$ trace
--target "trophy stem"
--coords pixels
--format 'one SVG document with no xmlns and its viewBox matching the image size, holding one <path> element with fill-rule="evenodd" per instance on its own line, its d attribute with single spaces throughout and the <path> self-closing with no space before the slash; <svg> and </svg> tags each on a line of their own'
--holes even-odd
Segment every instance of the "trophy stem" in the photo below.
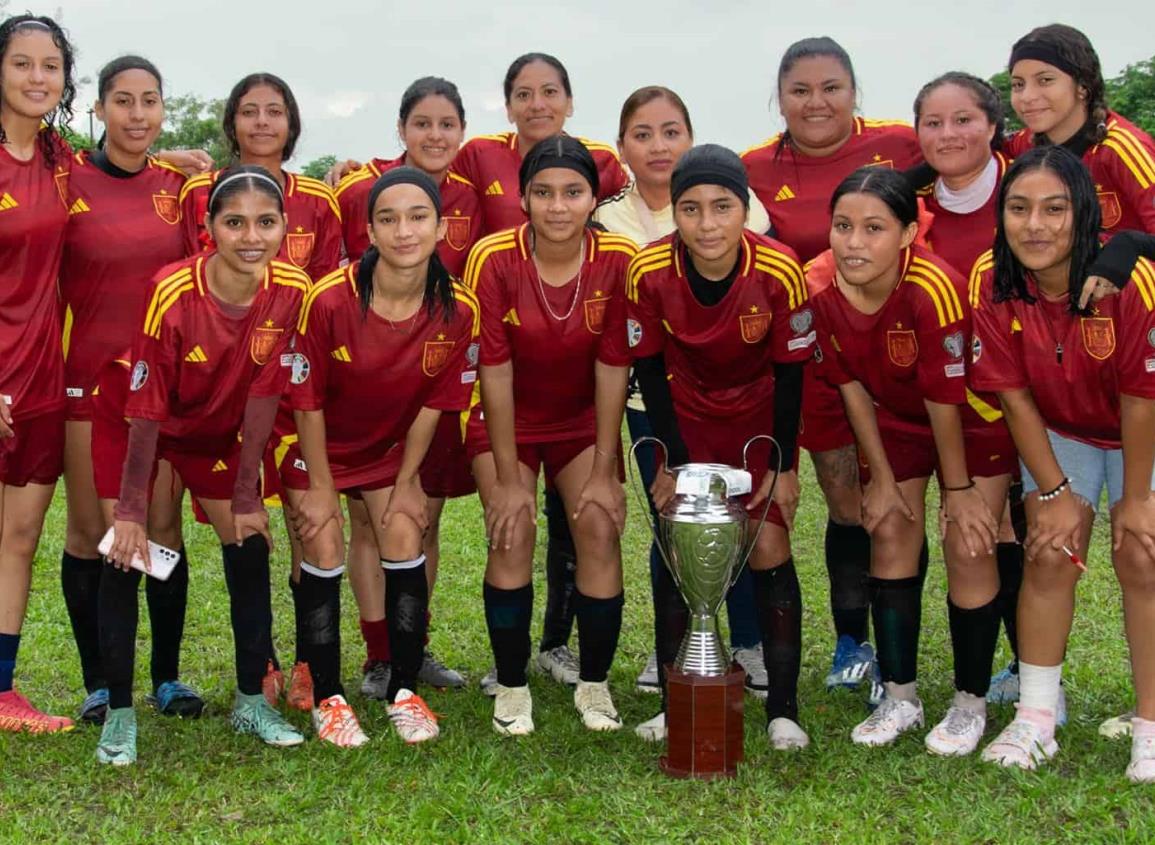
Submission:
<svg viewBox="0 0 1155 845">
<path fill-rule="evenodd" d="M 691 615 L 688 629 L 681 644 L 675 663 L 676 668 L 689 674 L 704 676 L 723 676 L 730 670 L 731 660 L 729 653 L 720 636 L 716 615 L 695 613 Z"/>
</svg>

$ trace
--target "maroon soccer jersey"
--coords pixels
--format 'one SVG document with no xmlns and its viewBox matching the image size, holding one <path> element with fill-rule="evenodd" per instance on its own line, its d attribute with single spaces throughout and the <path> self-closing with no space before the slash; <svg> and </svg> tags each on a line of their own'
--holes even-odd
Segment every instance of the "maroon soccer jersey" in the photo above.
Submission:
<svg viewBox="0 0 1155 845">
<path fill-rule="evenodd" d="M 527 218 L 521 206 L 519 173 L 522 157 L 518 150 L 518 133 L 503 133 L 496 135 L 478 136 L 464 144 L 453 161 L 452 169 L 474 185 L 480 197 L 483 217 L 483 234 L 489 234 L 521 225 Z M 629 181 L 616 152 L 612 147 L 582 138 L 577 138 L 591 153 L 597 165 L 599 178 L 598 200 L 603 200 L 618 194 Z"/>
<path fill-rule="evenodd" d="M 974 312 L 974 338 L 971 353 L 970 379 L 974 389 L 992 391 L 1029 389 L 1047 427 L 1060 434 L 1105 449 L 1121 448 L 1120 393 L 1155 400 L 1155 265 L 1143 258 L 1138 261 L 1129 283 L 1119 295 L 1100 300 L 1089 317 L 1069 313 L 1067 297 L 1055 303 L 1041 298 L 1033 279 L 1027 275 L 1028 289 L 1037 301 L 1032 304 L 1019 299 L 993 302 L 993 259 L 990 253 L 981 257 L 970 277 L 970 297 Z"/>
<path fill-rule="evenodd" d="M 968 276 L 976 260 L 993 245 L 997 223 L 997 213 L 999 186 L 1008 166 L 1008 161 L 1002 154 L 996 153 L 995 157 L 998 165 L 998 181 L 990 197 L 982 207 L 970 213 L 960 214 L 945 209 L 938 202 L 932 189 L 923 197 L 926 208 L 933 216 L 929 231 L 925 236 L 926 243 L 934 253 L 942 258 L 964 278 Z"/>
<path fill-rule="evenodd" d="M 829 247 L 830 216 L 829 203 L 834 190 L 845 177 L 862 166 L 873 165 L 907 169 L 922 159 L 916 135 L 912 127 L 902 122 L 874 121 L 855 117 L 852 135 L 840 149 L 831 156 L 813 157 L 800 153 L 778 135 L 742 154 L 751 187 L 766 209 L 771 219 L 775 238 L 793 249 L 803 264 Z"/>
<path fill-rule="evenodd" d="M 285 171 L 284 208 L 287 219 L 286 235 L 278 255 L 279 259 L 305 271 L 311 280 L 318 280 L 340 266 L 343 252 L 340 210 L 330 188 L 321 181 Z M 188 180 L 180 194 L 181 215 L 187 253 L 191 254 L 212 247 L 211 238 L 204 227 L 211 187 L 219 175 L 218 171 L 198 175 Z"/>
<path fill-rule="evenodd" d="M 293 361 L 291 349 L 309 279 L 301 270 L 279 261 L 270 262 L 255 298 L 243 315 L 234 316 L 209 291 L 204 268 L 210 256 L 201 254 L 163 268 L 155 277 L 147 295 L 142 324 L 134 340 L 131 359 L 134 363 L 124 417 L 161 421 L 160 449 L 202 454 L 224 454 L 236 443 L 248 397 L 280 396 L 287 384 Z"/>
<path fill-rule="evenodd" d="M 92 163 L 87 152 L 74 156 L 69 187 L 70 214 L 59 281 L 64 317 L 65 384 L 71 419 L 89 419 L 88 401 L 102 366 L 125 349 L 126 341 L 137 330 L 149 284 L 157 270 L 185 256 L 178 199 L 185 177 L 178 169 L 151 159 L 137 175 L 121 178 L 111 176 Z"/>
<path fill-rule="evenodd" d="M 448 223 L 445 238 L 438 244 L 438 254 L 449 272 L 459 279 L 463 273 L 470 249 L 481 235 L 482 225 L 480 201 L 475 187 L 469 180 L 450 171 L 442 182 L 440 188 L 442 216 Z M 346 253 L 351 263 L 357 262 L 368 248 L 368 198 L 374 183 L 382 173 L 406 163 L 403 155 L 395 160 L 374 159 L 363 167 L 346 175 L 336 189 L 336 196 L 340 209 Z"/>
<path fill-rule="evenodd" d="M 1106 138 L 1091 147 L 1081 156 L 1095 183 L 1102 215 L 1102 226 L 1107 231 L 1139 230 L 1155 234 L 1155 141 L 1144 131 L 1114 112 L 1108 112 Z M 1009 156 L 1017 157 L 1034 145 L 1033 133 L 1024 128 L 1005 141 L 1003 147 Z"/>
<path fill-rule="evenodd" d="M 0 394 L 9 405 L 16 421 L 63 408 L 64 404 L 63 358 L 58 340 L 61 329 L 56 287 L 68 216 L 66 201 L 72 151 L 58 138 L 55 169 L 46 167 L 38 138 L 33 157 L 26 162 L 15 159 L 0 145 Z"/>
<path fill-rule="evenodd" d="M 626 344 L 624 289 L 627 267 L 637 248 L 628 238 L 588 229 L 585 236 L 585 258 L 575 279 L 559 288 L 542 283 L 532 253 L 529 228 L 528 224 L 481 239 L 472 251 L 466 270 L 466 283 L 476 294 L 481 306 L 481 364 L 492 367 L 512 360 L 516 439 L 518 443 L 544 443 L 572 438 L 595 426 L 595 362 L 624 367 L 631 361 Z"/>
<path fill-rule="evenodd" d="M 350 265 L 328 276 L 311 289 L 302 312 L 291 394 L 294 409 L 324 411 L 327 450 L 334 478 L 340 488 L 353 487 L 373 479 L 357 475 L 364 467 L 373 470 L 388 451 L 401 442 L 423 406 L 454 413 L 466 409 L 476 378 L 480 310 L 473 292 L 454 282 L 454 313 L 447 322 L 439 312 L 432 316 L 423 305 L 412 319 L 391 322 L 370 310 L 363 314 L 356 286 L 356 269 Z"/>
<path fill-rule="evenodd" d="M 742 416 L 772 404 L 774 387 L 773 363 L 803 363 L 810 357 L 815 333 L 802 271 L 791 250 L 778 242 L 747 230 L 742 235 L 738 273 L 729 291 L 717 305 L 704 306 L 695 298 L 686 275 L 688 255 L 676 232 L 639 252 L 630 265 L 628 280 L 628 339 L 635 359 L 663 353 L 672 396 L 678 416 L 700 421 L 719 421 Z"/>
</svg>

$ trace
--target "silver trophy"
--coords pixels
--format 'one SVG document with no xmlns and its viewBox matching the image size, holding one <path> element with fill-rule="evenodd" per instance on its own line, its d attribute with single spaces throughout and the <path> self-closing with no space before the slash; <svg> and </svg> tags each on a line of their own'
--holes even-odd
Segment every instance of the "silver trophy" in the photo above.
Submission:
<svg viewBox="0 0 1155 845">
<path fill-rule="evenodd" d="M 688 463 L 667 469 L 675 479 L 675 495 L 658 514 L 658 525 L 652 528 L 658 548 L 690 611 L 690 621 L 675 662 L 675 668 L 689 674 L 704 676 L 722 676 L 731 670 L 731 657 L 720 635 L 717 614 L 726 596 L 748 560 L 772 502 L 770 496 L 754 537 L 748 537 L 748 515 L 740 497 L 751 492 L 752 478 L 747 469 L 712 463 Z M 658 438 L 643 437 L 633 444 L 631 455 L 644 443 L 652 443 L 667 450 Z M 770 440 L 780 458 L 776 442 L 767 435 L 758 435 L 745 444 L 743 458 L 752 443 L 761 439 Z M 638 491 L 638 482 L 634 476 L 634 490 Z"/>
</svg>

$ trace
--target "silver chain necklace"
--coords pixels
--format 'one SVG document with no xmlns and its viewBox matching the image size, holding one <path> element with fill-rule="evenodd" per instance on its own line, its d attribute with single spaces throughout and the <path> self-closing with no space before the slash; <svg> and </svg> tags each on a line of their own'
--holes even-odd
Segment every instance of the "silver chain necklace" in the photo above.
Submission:
<svg viewBox="0 0 1155 845">
<path fill-rule="evenodd" d="M 566 322 L 574 311 L 579 298 L 584 268 L 585 248 L 585 240 L 583 236 L 579 262 L 579 267 L 574 295 L 569 308 L 564 315 L 558 315 L 552 309 L 545 291 L 545 284 L 542 278 L 536 255 L 536 243 L 533 247 L 532 258 L 542 300 L 549 315 L 558 322 Z"/>
</svg>

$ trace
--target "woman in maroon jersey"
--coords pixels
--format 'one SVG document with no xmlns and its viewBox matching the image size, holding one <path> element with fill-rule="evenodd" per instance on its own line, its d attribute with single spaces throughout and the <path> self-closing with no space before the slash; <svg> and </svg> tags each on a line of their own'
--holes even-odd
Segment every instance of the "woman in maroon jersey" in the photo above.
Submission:
<svg viewBox="0 0 1155 845">
<path fill-rule="evenodd" d="M 309 278 L 300 270 L 274 259 L 284 236 L 284 199 L 279 183 L 262 167 L 240 166 L 222 172 L 210 192 L 206 223 L 217 249 L 167 266 L 156 273 L 132 348 L 130 377 L 114 362 L 102 375 L 93 433 L 95 483 L 115 535 L 100 586 L 100 633 L 102 658 L 109 683 L 109 706 L 97 754 L 99 762 L 125 766 L 136 760 L 136 721 L 131 699 L 140 572 L 130 568 L 135 556 L 149 562 L 146 521 L 157 458 L 169 461 L 209 519 L 222 545 L 236 655 L 237 693 L 231 720 L 236 730 L 277 746 L 298 745 L 304 738 L 267 703 L 260 688 L 272 641 L 269 573 L 270 533 L 259 489 L 260 464 L 293 360 L 290 351 Z"/>
<path fill-rule="evenodd" d="M 587 225 L 596 203 L 599 181 L 596 161 L 583 144 L 568 136 L 556 135 L 537 144 L 521 165 L 520 188 L 529 223 L 478 241 L 467 267 L 466 281 L 481 301 L 481 403 L 470 416 L 466 444 L 483 504 L 490 545 L 484 587 L 486 616 L 497 669 L 493 729 L 506 736 L 533 732 L 532 703 L 526 676 L 533 597 L 532 574 L 536 485 L 541 468 L 560 494 L 577 550 L 575 609 L 581 647 L 575 706 L 588 730 L 616 730 L 622 725 L 606 683 L 621 628 L 623 600 L 619 536 L 625 521 L 624 497 L 618 478 L 622 420 L 629 358 L 626 348 L 623 290 L 626 265 L 637 249 L 629 239 L 596 231 Z"/>
<path fill-rule="evenodd" d="M 100 70 L 95 115 L 106 127 L 99 149 L 75 156 L 69 187 L 70 216 L 59 280 L 65 318 L 65 383 L 68 407 L 65 435 L 64 471 L 69 513 L 61 569 L 63 591 L 79 653 L 87 696 L 80 710 L 81 720 L 102 723 L 109 695 L 100 662 L 97 622 L 99 581 L 104 567 L 96 546 L 107 528 L 92 478 L 92 394 L 100 368 L 124 348 L 124 338 L 136 329 L 150 277 L 157 269 L 185 255 L 177 200 L 185 178 L 178 170 L 147 155 L 162 128 L 164 113 L 162 79 L 154 64 L 138 56 L 122 56 Z M 147 579 L 146 592 L 152 626 L 152 693 L 162 714 L 198 716 L 204 703 L 196 693 L 178 680 L 179 656 L 187 598 L 188 568 L 180 525 L 183 488 L 167 462 L 161 462 L 152 502 L 150 532 L 157 542 L 182 554 L 176 569 L 166 581 Z M 116 243 L 135 243 L 133 250 L 117 248 Z"/>
<path fill-rule="evenodd" d="M 984 750 L 983 758 L 1000 764 L 1031 769 L 1056 753 L 1055 721 L 1063 661 L 1074 608 L 1074 592 L 1088 548 L 1096 504 L 1106 486 L 1112 526 L 1112 561 L 1121 586 L 1137 705 L 1128 777 L 1135 782 L 1155 782 L 1155 535 L 1155 498 L 1152 494 L 1155 447 L 1155 266 L 1145 259 L 1137 263 L 1123 292 L 1086 309 L 1075 302 L 1092 261 L 1099 257 L 1100 209 L 1091 177 L 1075 156 L 1059 144 L 1026 152 L 1007 172 L 999 196 L 999 227 L 993 253 L 976 264 L 970 284 L 975 317 L 972 384 L 997 392 L 1018 449 L 1023 471 L 1028 521 L 1027 560 L 1019 606 L 1021 696 L 1016 719 Z"/>
<path fill-rule="evenodd" d="M 859 167 L 871 165 L 903 169 L 913 166 L 920 158 L 917 140 L 910 126 L 896 121 L 874 121 L 855 116 L 857 82 L 849 55 L 835 40 L 822 37 L 802 39 L 787 48 L 780 62 L 777 77 L 778 107 L 787 127 L 784 132 L 742 154 L 753 190 L 770 214 L 773 236 L 793 249 L 804 265 L 829 247 L 829 197 L 839 182 Z M 828 518 L 825 535 L 825 559 L 831 586 L 831 607 L 837 639 L 826 687 L 855 686 L 874 671 L 873 650 L 868 642 L 869 614 L 867 583 L 871 541 L 859 522 L 860 499 L 854 438 L 839 396 L 808 367 L 803 395 L 803 420 L 799 443 L 809 451 L 827 504 Z"/>
<path fill-rule="evenodd" d="M 32 562 L 62 462 L 64 427 L 63 359 L 56 339 L 61 329 L 55 288 L 68 214 L 66 198 L 70 151 L 56 130 L 70 120 L 75 89 L 73 49 L 57 24 L 50 18 L 19 14 L 0 23 L 0 262 L 0 462 L 0 620 L 0 730 L 42 732 L 70 729 L 72 721 L 40 712 L 13 688 L 13 675 L 29 591 Z"/>
</svg>

